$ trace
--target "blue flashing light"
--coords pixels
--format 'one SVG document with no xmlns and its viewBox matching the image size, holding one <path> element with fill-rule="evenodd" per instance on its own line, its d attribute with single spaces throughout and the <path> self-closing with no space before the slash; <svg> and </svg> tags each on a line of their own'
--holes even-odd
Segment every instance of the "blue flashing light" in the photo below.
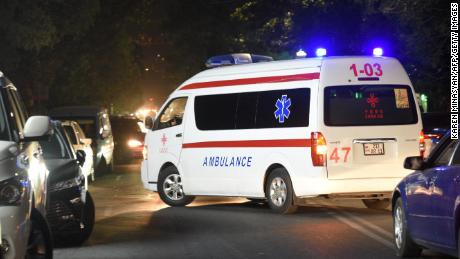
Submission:
<svg viewBox="0 0 460 259">
<path fill-rule="evenodd" d="M 322 57 L 327 55 L 327 52 L 325 48 L 317 48 L 315 54 L 316 52 L 316 56 L 318 57 Z"/>
<path fill-rule="evenodd" d="M 304 50 L 300 49 L 296 52 L 296 57 L 301 58 L 303 58 L 307 56 L 307 54 Z"/>
<path fill-rule="evenodd" d="M 383 54 L 383 49 L 379 47 L 375 48 L 373 50 L 373 55 L 376 56 L 382 56 Z"/>
</svg>

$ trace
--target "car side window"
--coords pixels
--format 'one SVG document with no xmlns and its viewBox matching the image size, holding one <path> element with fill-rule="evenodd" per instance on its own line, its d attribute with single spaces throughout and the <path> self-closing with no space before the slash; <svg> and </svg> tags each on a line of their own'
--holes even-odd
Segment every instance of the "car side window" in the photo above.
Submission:
<svg viewBox="0 0 460 259">
<path fill-rule="evenodd" d="M 179 98 L 173 99 L 166 107 L 162 112 L 159 117 L 159 123 L 158 128 L 161 129 L 176 126 L 182 124 L 187 98 L 185 97 L 181 97 Z"/>
<path fill-rule="evenodd" d="M 453 156 L 451 164 L 454 165 L 460 165 L 460 149 L 457 144 L 457 147 Z M 459 141 L 454 141 L 457 142 Z"/>
<path fill-rule="evenodd" d="M 10 104 L 10 114 L 12 122 L 14 126 L 12 130 L 13 131 L 13 135 L 16 141 L 19 141 L 22 135 L 25 122 L 25 120 L 24 116 L 21 111 L 21 108 L 19 107 L 17 99 L 16 100 L 15 96 L 13 92 L 16 90 L 8 89 L 7 92 L 8 100 Z"/>
<path fill-rule="evenodd" d="M 73 129 L 72 126 L 66 126 L 68 125 L 62 127 L 64 128 L 64 129 L 67 134 L 70 138 L 71 143 L 74 145 L 78 144 L 77 142 L 77 138 Z"/>
<path fill-rule="evenodd" d="M 456 149 L 458 141 L 456 140 L 454 140 L 447 144 L 447 145 L 443 151 L 440 154 L 434 161 L 434 166 L 442 166 L 449 165 L 449 164 L 454 153 Z"/>
</svg>

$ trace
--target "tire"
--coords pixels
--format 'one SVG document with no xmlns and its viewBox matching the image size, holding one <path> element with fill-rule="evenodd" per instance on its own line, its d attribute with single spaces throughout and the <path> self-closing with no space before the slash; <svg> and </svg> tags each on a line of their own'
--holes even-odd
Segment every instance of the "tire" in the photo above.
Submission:
<svg viewBox="0 0 460 259">
<path fill-rule="evenodd" d="M 394 206 L 393 211 L 393 221 L 394 237 L 394 241 L 396 249 L 397 256 L 404 257 L 419 257 L 423 249 L 416 244 L 415 244 L 410 236 L 407 226 L 407 221 L 406 216 L 401 198 L 398 198 Z"/>
<path fill-rule="evenodd" d="M 162 201 L 170 206 L 176 207 L 177 206 L 185 206 L 191 203 L 195 198 L 194 196 L 188 196 L 183 193 L 182 183 L 180 175 L 176 168 L 171 166 L 166 168 L 160 172 L 158 184 L 158 192 L 160 197 Z"/>
<path fill-rule="evenodd" d="M 81 233 L 79 239 L 79 244 L 81 244 L 89 238 L 93 230 L 95 221 L 95 206 L 92 197 L 88 191 L 86 194 L 86 200 L 83 211 L 81 217 L 81 222 L 84 227 L 81 231 Z"/>
<path fill-rule="evenodd" d="M 287 214 L 294 213 L 298 207 L 294 203 L 294 192 L 292 187 L 292 183 L 289 176 L 288 172 L 283 168 L 277 168 L 272 171 L 269 175 L 266 182 L 265 186 L 265 190 L 267 202 L 270 208 L 275 212 L 281 214 Z"/>
<path fill-rule="evenodd" d="M 37 210 L 33 209 L 31 213 L 31 230 L 28 241 L 26 254 L 25 259 L 41 258 L 49 259 L 53 258 L 53 245 L 51 233 L 50 229 L 46 220 Z"/>
<path fill-rule="evenodd" d="M 390 199 L 363 199 L 362 201 L 365 206 L 370 209 L 382 210 L 387 209 L 390 205 Z"/>
</svg>

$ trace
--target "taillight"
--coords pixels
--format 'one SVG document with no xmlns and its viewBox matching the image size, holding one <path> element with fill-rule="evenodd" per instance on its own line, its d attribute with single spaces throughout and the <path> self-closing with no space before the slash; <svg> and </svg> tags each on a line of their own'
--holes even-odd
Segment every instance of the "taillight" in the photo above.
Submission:
<svg viewBox="0 0 460 259">
<path fill-rule="evenodd" d="M 144 161 L 145 160 L 149 159 L 148 158 L 148 150 L 147 145 L 144 145 L 143 148 L 142 153 Z"/>
<path fill-rule="evenodd" d="M 423 130 L 421 130 L 419 134 L 419 146 L 420 156 L 423 157 L 424 157 L 425 149 L 425 136 Z"/>
<path fill-rule="evenodd" d="M 326 164 L 327 154 L 327 150 L 326 141 L 323 135 L 319 132 L 312 132 L 311 135 L 311 154 L 312 162 L 314 166 L 325 166 Z"/>
</svg>

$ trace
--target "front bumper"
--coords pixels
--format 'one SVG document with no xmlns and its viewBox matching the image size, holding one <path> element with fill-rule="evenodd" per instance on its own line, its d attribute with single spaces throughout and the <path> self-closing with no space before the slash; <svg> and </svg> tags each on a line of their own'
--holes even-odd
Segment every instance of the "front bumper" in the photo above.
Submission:
<svg viewBox="0 0 460 259">
<path fill-rule="evenodd" d="M 81 186 L 75 186 L 70 188 L 52 192 L 50 194 L 50 198 L 47 210 L 47 219 L 49 223 L 51 231 L 54 236 L 64 235 L 68 234 L 79 233 L 81 228 L 80 226 L 84 204 L 84 195 L 86 192 Z"/>
<path fill-rule="evenodd" d="M 31 224 L 30 223 L 30 216 L 29 211 L 28 204 L 24 204 L 20 206 L 0 206 L 0 234 L 2 241 L 0 245 L 0 258 L 5 259 L 20 258 L 24 258 L 26 250 L 29 237 Z"/>
</svg>

